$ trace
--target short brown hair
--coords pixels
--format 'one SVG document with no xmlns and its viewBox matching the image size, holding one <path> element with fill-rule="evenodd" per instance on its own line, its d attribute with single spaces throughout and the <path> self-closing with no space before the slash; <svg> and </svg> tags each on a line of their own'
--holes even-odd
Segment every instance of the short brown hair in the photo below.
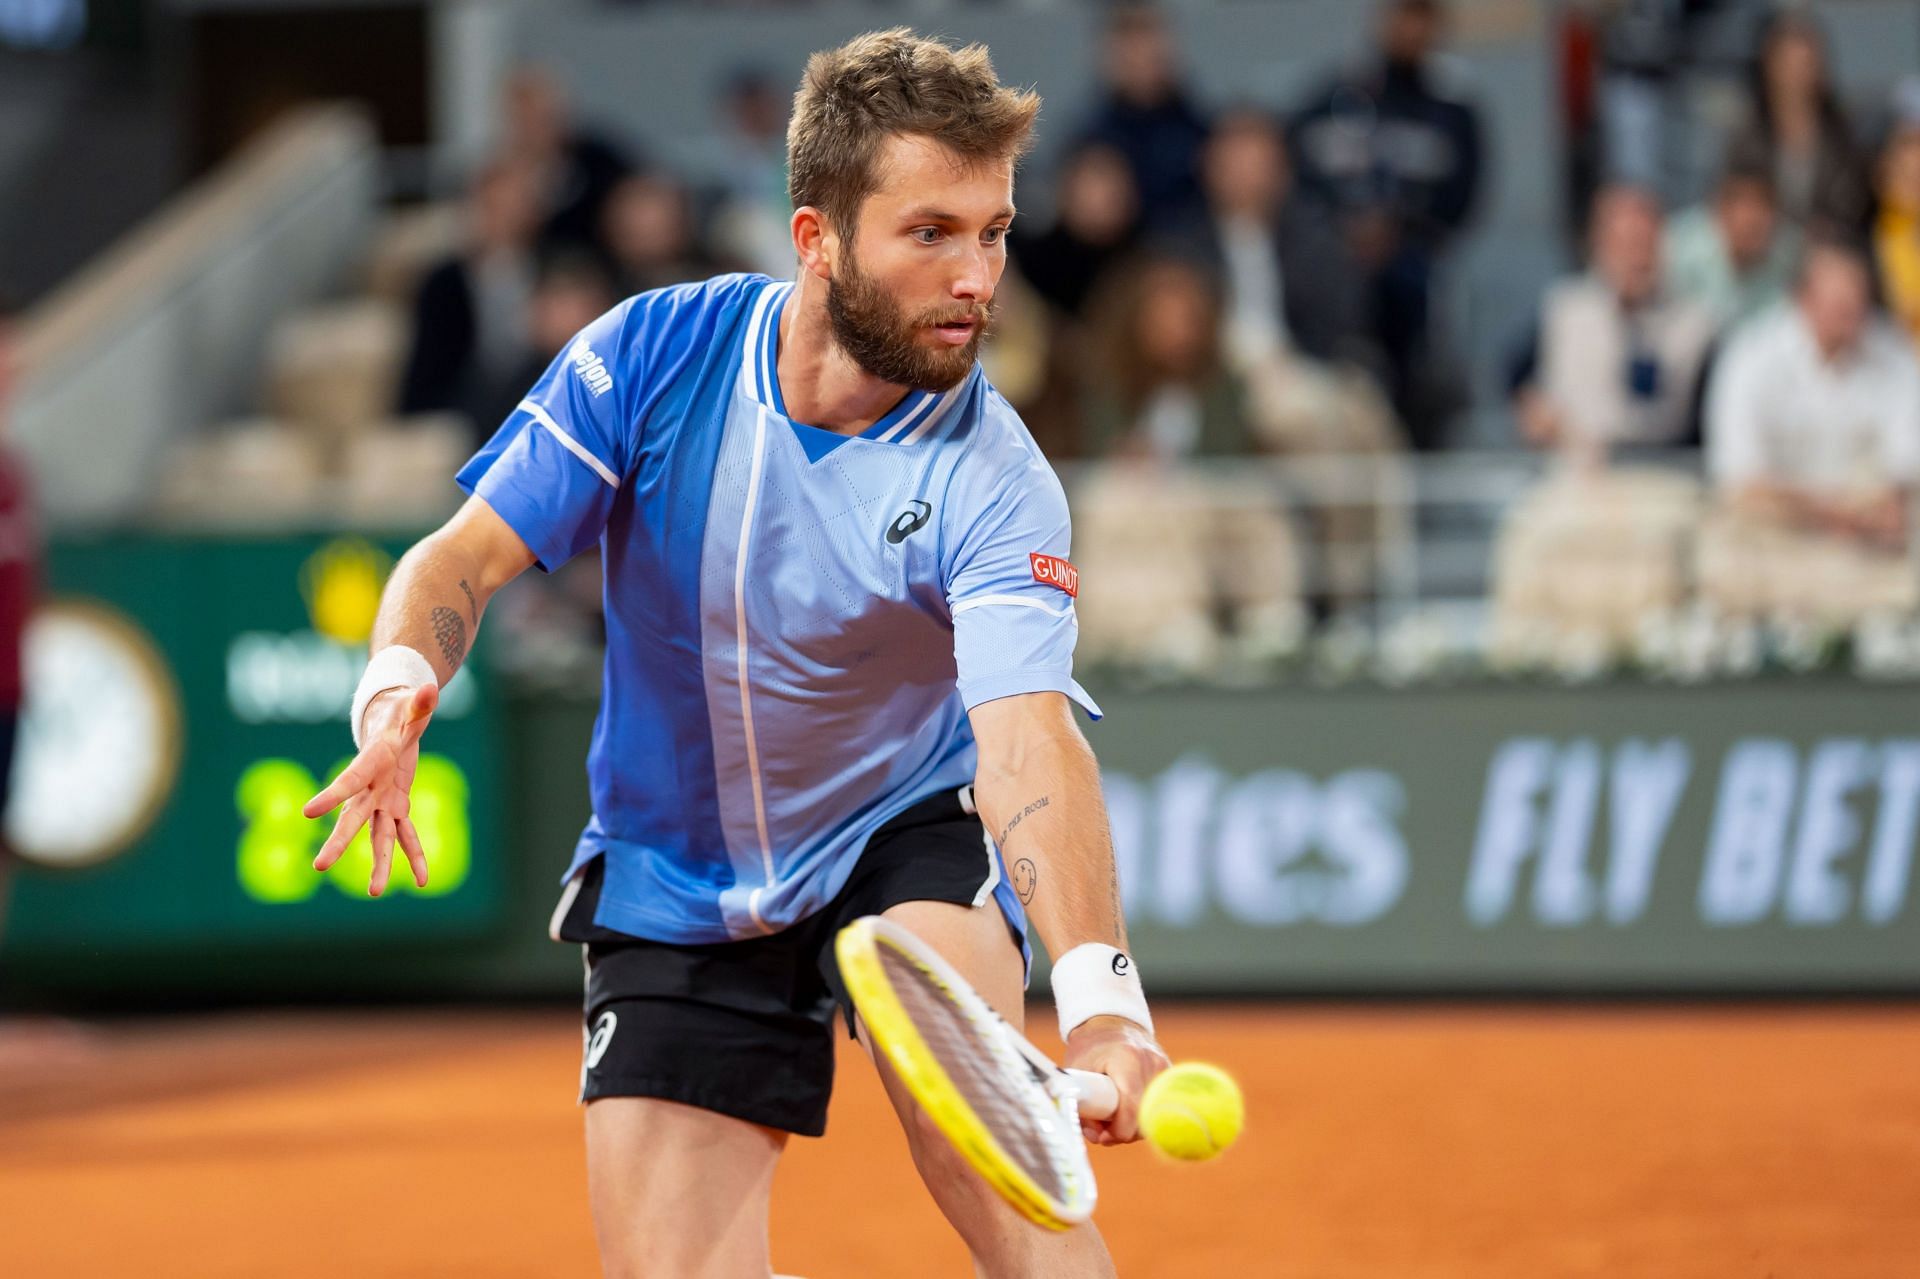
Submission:
<svg viewBox="0 0 1920 1279">
<path fill-rule="evenodd" d="M 819 207 L 843 235 L 852 237 L 859 206 L 879 186 L 876 159 L 887 136 L 924 134 L 970 162 L 1017 160 L 1027 152 L 1040 101 L 1036 93 L 1000 85 L 985 46 L 976 44 L 957 49 L 902 28 L 864 34 L 835 49 L 815 53 L 807 63 L 788 129 L 788 187 L 793 207 Z"/>
</svg>

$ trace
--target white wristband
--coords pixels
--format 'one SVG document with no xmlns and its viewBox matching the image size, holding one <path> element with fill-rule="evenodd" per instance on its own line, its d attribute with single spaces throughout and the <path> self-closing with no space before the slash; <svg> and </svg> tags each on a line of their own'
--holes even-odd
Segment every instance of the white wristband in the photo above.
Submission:
<svg viewBox="0 0 1920 1279">
<path fill-rule="evenodd" d="M 371 700 L 380 693 L 395 688 L 411 688 L 438 683 L 437 675 L 429 661 L 417 651 L 404 645 L 389 645 L 373 655 L 355 693 L 350 710 L 350 725 L 356 749 L 364 745 L 362 719 Z"/>
<path fill-rule="evenodd" d="M 1113 1015 L 1133 1021 L 1152 1034 L 1153 1027 L 1141 983 L 1131 957 L 1115 947 L 1098 943 L 1085 943 L 1071 949 L 1054 963 L 1050 976 L 1063 1042 L 1075 1028 L 1094 1016 Z"/>
</svg>

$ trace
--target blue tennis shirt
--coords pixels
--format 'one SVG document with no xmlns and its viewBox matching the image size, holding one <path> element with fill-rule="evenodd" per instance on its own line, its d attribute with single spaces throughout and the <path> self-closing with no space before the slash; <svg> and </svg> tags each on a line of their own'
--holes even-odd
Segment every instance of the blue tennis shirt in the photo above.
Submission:
<svg viewBox="0 0 1920 1279">
<path fill-rule="evenodd" d="M 1061 487 L 1016 414 L 976 368 L 950 392 L 913 392 L 860 436 L 848 437 L 789 419 L 774 374 L 780 317 L 794 286 L 761 276 L 735 275 L 635 296 L 593 322 L 557 359 L 457 480 L 512 525 L 548 572 L 597 543 L 602 548 L 608 649 L 588 768 L 594 812 L 565 877 L 597 855 L 607 859 L 596 923 L 636 936 L 688 944 L 775 933 L 824 907 L 845 883 L 869 836 L 884 822 L 921 799 L 972 781 L 977 754 L 965 711 L 993 698 L 1052 689 L 1099 713 L 1072 676 L 1077 578 L 1069 564 L 1069 514 Z M 1024 924 L 994 848 L 983 843 L 983 874 L 1012 920 Z"/>
</svg>

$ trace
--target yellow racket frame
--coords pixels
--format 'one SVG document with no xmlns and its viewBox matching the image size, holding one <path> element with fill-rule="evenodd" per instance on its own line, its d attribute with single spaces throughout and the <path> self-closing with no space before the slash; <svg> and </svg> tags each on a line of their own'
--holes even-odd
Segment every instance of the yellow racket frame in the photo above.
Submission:
<svg viewBox="0 0 1920 1279">
<path fill-rule="evenodd" d="M 951 994 L 957 983 L 964 996 L 956 1001 L 965 1009 L 968 999 L 985 1004 L 956 974 L 941 971 L 945 965 L 890 936 L 885 922 L 869 915 L 844 927 L 836 937 L 835 949 L 841 975 L 870 1036 L 884 1052 L 912 1096 L 966 1161 L 1029 1221 L 1060 1232 L 1069 1229 L 1090 1217 L 1095 1197 L 1090 1170 L 1083 1204 L 1064 1205 L 1045 1191 L 1013 1161 L 946 1072 L 896 994 L 881 965 L 879 946 L 888 945 L 914 962 Z"/>
</svg>

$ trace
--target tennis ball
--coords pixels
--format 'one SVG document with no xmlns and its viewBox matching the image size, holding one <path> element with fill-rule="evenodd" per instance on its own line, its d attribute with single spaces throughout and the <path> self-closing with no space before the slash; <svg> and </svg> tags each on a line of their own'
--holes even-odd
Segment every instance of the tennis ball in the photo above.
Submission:
<svg viewBox="0 0 1920 1279">
<path fill-rule="evenodd" d="M 1195 1061 L 1177 1064 L 1155 1077 L 1145 1090 L 1139 1114 L 1140 1129 L 1155 1149 L 1170 1157 L 1187 1161 L 1208 1160 L 1220 1154 L 1236 1140 L 1244 1123 L 1244 1102 L 1240 1089 L 1229 1074 L 1217 1067 Z"/>
</svg>

